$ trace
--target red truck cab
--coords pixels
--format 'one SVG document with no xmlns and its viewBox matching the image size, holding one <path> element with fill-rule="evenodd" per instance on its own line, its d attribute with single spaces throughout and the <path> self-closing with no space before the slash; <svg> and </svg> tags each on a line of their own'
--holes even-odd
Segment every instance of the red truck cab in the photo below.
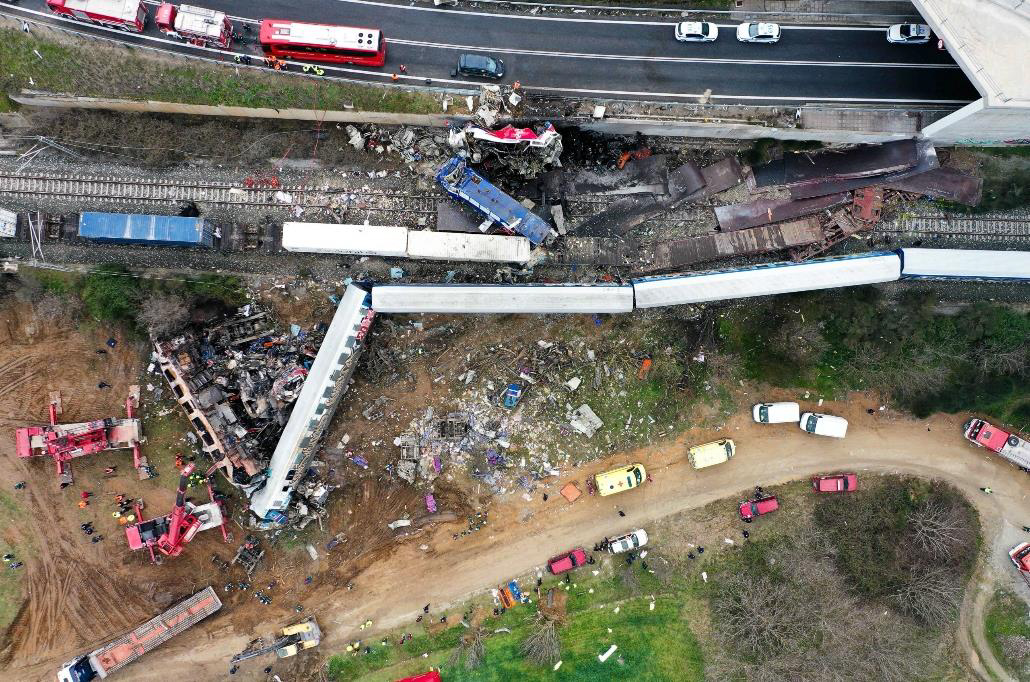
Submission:
<svg viewBox="0 0 1030 682">
<path fill-rule="evenodd" d="M 778 501 L 775 496 L 768 496 L 757 499 L 744 501 L 739 505 L 739 513 L 742 520 L 749 523 L 756 517 L 776 511 L 779 507 Z"/>
<path fill-rule="evenodd" d="M 587 563 L 587 557 L 585 552 L 582 548 L 578 548 L 571 551 L 552 558 L 548 561 L 548 570 L 554 575 L 558 575 L 567 572 L 584 565 Z"/>
<path fill-rule="evenodd" d="M 840 473 L 840 474 L 812 477 L 813 489 L 819 493 L 828 493 L 847 492 L 854 491 L 857 487 L 857 476 L 853 473 Z"/>
</svg>

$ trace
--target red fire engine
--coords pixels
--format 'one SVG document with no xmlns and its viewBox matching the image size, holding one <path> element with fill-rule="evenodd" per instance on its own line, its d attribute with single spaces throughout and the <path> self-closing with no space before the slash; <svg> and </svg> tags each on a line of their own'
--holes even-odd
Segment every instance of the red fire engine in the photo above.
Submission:
<svg viewBox="0 0 1030 682">
<path fill-rule="evenodd" d="M 206 47 L 217 47 L 225 49 L 229 47 L 232 39 L 232 24 L 223 12 L 184 4 L 177 6 L 170 3 L 162 3 L 155 12 L 155 23 L 159 29 L 168 36 L 185 40 L 191 44 Z"/>
<path fill-rule="evenodd" d="M 140 0 L 47 0 L 47 7 L 56 14 L 81 21 L 135 32 L 142 32 L 148 16 L 144 3 Z"/>
</svg>

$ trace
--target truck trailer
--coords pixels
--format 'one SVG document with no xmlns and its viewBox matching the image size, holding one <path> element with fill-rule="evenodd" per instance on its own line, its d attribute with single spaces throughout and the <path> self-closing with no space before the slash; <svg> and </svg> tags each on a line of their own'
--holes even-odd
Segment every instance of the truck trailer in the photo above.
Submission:
<svg viewBox="0 0 1030 682">
<path fill-rule="evenodd" d="M 117 639 L 89 653 L 80 656 L 62 666 L 57 673 L 58 682 L 89 682 L 96 679 L 105 679 L 112 673 L 131 663 L 220 609 L 222 604 L 213 587 L 209 586 Z"/>
<path fill-rule="evenodd" d="M 214 239 L 214 229 L 209 222 L 200 218 L 173 216 L 113 213 L 83 212 L 79 217 L 78 236 L 95 241 L 115 243 L 189 247 L 193 246 L 212 247 Z"/>
<path fill-rule="evenodd" d="M 974 418 L 964 424 L 963 431 L 965 438 L 976 445 L 987 449 L 998 454 L 1024 471 L 1030 472 L 1030 443 L 1017 435 L 1001 430 L 984 420 Z"/>
</svg>

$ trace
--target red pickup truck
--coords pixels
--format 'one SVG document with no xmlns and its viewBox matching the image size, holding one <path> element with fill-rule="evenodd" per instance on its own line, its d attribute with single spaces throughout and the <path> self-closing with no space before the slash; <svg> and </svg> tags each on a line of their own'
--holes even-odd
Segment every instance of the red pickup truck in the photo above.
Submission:
<svg viewBox="0 0 1030 682">
<path fill-rule="evenodd" d="M 778 499 L 774 496 L 766 496 L 757 499 L 741 502 L 739 509 L 739 513 L 742 520 L 749 523 L 756 517 L 775 511 L 779 508 Z"/>
<path fill-rule="evenodd" d="M 587 557 L 585 552 L 582 548 L 578 548 L 552 558 L 548 562 L 548 569 L 554 575 L 558 575 L 569 571 L 584 565 L 587 563 Z"/>
<path fill-rule="evenodd" d="M 812 477 L 813 488 L 816 492 L 825 493 L 847 492 L 854 491 L 857 487 L 857 476 L 853 473 L 840 473 L 840 474 Z"/>
</svg>

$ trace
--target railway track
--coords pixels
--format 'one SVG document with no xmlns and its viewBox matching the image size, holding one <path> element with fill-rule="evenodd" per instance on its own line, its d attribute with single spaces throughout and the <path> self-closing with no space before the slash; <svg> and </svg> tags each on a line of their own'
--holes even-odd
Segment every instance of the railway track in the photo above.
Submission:
<svg viewBox="0 0 1030 682">
<path fill-rule="evenodd" d="M 985 214 L 977 216 L 925 215 L 905 216 L 873 228 L 875 233 L 961 239 L 982 242 L 1001 241 L 1005 242 L 1020 241 L 1030 241 L 1030 218 L 1023 218 Z"/>
<path fill-rule="evenodd" d="M 290 195 L 292 202 L 308 208 L 328 208 L 341 205 L 350 208 L 423 215 L 435 214 L 436 197 L 432 195 L 314 187 L 301 185 L 278 185 L 259 181 L 237 184 L 231 183 L 172 181 L 97 176 L 0 173 L 0 195 L 20 198 L 45 197 L 56 199 L 102 201 L 115 204 L 123 203 L 134 206 L 176 204 L 182 202 L 224 206 L 284 208 L 292 204 L 282 201 L 282 193 Z"/>
</svg>

